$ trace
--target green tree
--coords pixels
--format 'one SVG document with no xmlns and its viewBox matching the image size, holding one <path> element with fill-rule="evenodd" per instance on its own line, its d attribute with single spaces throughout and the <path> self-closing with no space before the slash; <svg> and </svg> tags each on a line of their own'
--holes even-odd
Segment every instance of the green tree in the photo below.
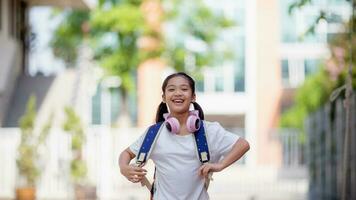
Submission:
<svg viewBox="0 0 356 200">
<path fill-rule="evenodd" d="M 329 101 L 330 96 L 334 90 L 341 87 L 346 83 L 346 79 L 349 67 L 352 67 L 352 87 L 354 91 L 356 87 L 356 77 L 355 60 L 351 58 L 356 56 L 356 51 L 351 49 L 356 48 L 355 25 L 351 31 L 351 23 L 356 24 L 356 16 L 351 16 L 347 23 L 343 24 L 345 32 L 336 35 L 328 41 L 331 54 L 331 58 L 325 61 L 318 73 L 315 74 L 308 77 L 301 87 L 297 89 L 296 93 L 295 104 L 281 116 L 281 127 L 291 127 L 296 128 L 303 132 L 304 119 L 311 113 L 315 111 L 328 101 Z M 305 34 L 313 34 L 316 26 L 321 19 L 324 19 L 331 22 L 333 14 L 322 10 L 316 20 L 311 26 Z M 299 0 L 290 6 L 290 13 L 295 9 L 300 9 L 304 6 L 311 3 L 313 0 Z M 344 1 L 350 2 L 349 0 Z"/>
<path fill-rule="evenodd" d="M 63 19 L 60 24 L 56 29 L 52 38 L 50 42 L 50 45 L 52 49 L 53 54 L 64 61 L 67 67 L 75 67 L 78 57 L 79 47 L 82 43 L 84 38 L 87 33 L 87 27 L 90 14 L 88 10 L 77 10 L 73 11 L 71 10 L 67 10 L 62 12 L 58 11 L 54 13 L 57 17 L 61 12 Z"/>
<path fill-rule="evenodd" d="M 186 0 L 173 0 L 169 1 L 167 0 L 162 3 L 166 9 L 166 23 L 171 25 L 171 32 L 166 32 L 164 39 L 165 39 L 165 50 L 163 55 L 169 65 L 179 71 L 190 71 L 199 74 L 202 67 L 211 66 L 215 66 L 225 60 L 233 59 L 234 55 L 231 47 L 228 47 L 223 50 L 219 50 L 217 47 L 221 39 L 220 35 L 224 32 L 235 26 L 234 21 L 224 16 L 222 12 L 215 12 L 201 0 L 192 1 Z M 190 47 L 186 45 L 190 42 L 194 42 L 194 46 Z M 187 58 L 191 58 L 193 63 L 187 62 Z"/>
<path fill-rule="evenodd" d="M 139 6 L 141 1 L 111 1 L 110 5 L 107 1 L 102 1 L 98 8 L 93 11 L 90 22 L 93 32 L 92 37 L 94 40 L 93 44 L 95 51 L 95 59 L 99 62 L 100 66 L 104 68 L 107 75 L 120 77 L 121 81 L 120 91 L 122 96 L 122 107 L 121 114 L 128 115 L 128 98 L 129 92 L 132 92 L 135 86 L 134 74 L 138 66 L 141 61 L 140 56 L 140 50 L 137 45 L 138 40 L 144 32 L 146 27 L 145 26 L 144 19 Z"/>
<path fill-rule="evenodd" d="M 296 128 L 303 131 L 304 124 L 304 120 L 308 114 L 313 112 L 317 110 L 320 106 L 327 102 L 332 91 L 336 86 L 336 82 L 330 80 L 330 77 L 328 73 L 325 69 L 321 69 L 315 74 L 308 77 L 300 88 L 297 89 L 295 99 L 295 104 L 288 110 L 282 115 L 281 122 L 281 127 L 289 127 Z"/>
<path fill-rule="evenodd" d="M 127 102 L 128 93 L 134 89 L 135 80 L 134 82 L 133 74 L 139 63 L 139 50 L 136 44 L 138 39 L 142 33 L 144 28 L 144 21 L 139 8 L 140 1 L 110 1 L 100 0 L 98 6 L 91 11 L 83 10 L 67 10 L 63 11 L 63 18 L 56 30 L 51 41 L 51 45 L 55 56 L 65 61 L 68 66 L 75 66 L 78 56 L 79 49 L 82 44 L 86 43 L 90 45 L 94 51 L 94 58 L 105 71 L 106 75 L 111 76 L 118 76 L 121 80 L 121 86 L 120 88 L 122 96 L 123 109 L 120 113 L 127 114 L 128 107 Z"/>
</svg>

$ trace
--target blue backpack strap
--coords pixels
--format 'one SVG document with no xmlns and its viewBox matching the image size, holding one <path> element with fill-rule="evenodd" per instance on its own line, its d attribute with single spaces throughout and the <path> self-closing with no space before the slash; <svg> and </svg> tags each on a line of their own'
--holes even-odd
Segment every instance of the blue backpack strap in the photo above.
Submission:
<svg viewBox="0 0 356 200">
<path fill-rule="evenodd" d="M 136 163 L 141 164 L 146 163 L 147 160 L 153 143 L 154 143 L 158 132 L 163 122 L 159 122 L 155 124 L 149 127 L 149 128 L 142 143 L 138 154 L 136 159 Z"/>
<path fill-rule="evenodd" d="M 159 122 L 155 124 L 149 127 L 149 128 L 142 143 L 138 154 L 137 157 L 136 163 L 141 164 L 146 163 L 148 157 L 153 144 L 154 143 L 161 126 L 163 122 Z M 202 119 L 201 124 L 199 130 L 194 133 L 194 136 L 196 144 L 198 155 L 200 162 L 205 163 L 210 161 L 210 155 L 206 136 L 205 131 L 203 120 Z"/>
<path fill-rule="evenodd" d="M 198 153 L 199 159 L 201 163 L 205 163 L 210 161 L 210 155 L 207 140 L 204 125 L 203 120 L 201 120 L 201 124 L 199 130 L 195 132 L 194 136 Z"/>
</svg>

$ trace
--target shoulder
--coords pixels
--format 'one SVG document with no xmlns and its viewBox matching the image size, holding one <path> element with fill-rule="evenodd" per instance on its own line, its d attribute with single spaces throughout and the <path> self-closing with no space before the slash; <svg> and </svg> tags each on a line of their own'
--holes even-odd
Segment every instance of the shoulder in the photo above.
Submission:
<svg viewBox="0 0 356 200">
<path fill-rule="evenodd" d="M 150 130 L 150 132 L 154 131 L 152 132 L 158 132 L 160 129 L 164 124 L 164 122 L 158 122 L 153 124 L 152 124 L 147 127 L 145 133 L 146 135 Z"/>
<path fill-rule="evenodd" d="M 238 136 L 237 134 L 233 133 L 228 130 L 225 129 L 220 123 L 215 121 L 213 122 L 208 121 L 204 121 L 205 131 L 207 136 L 213 139 L 215 139 L 227 137 L 233 137 Z"/>
<path fill-rule="evenodd" d="M 216 131 L 220 129 L 224 129 L 223 128 L 219 122 L 213 121 L 215 122 L 207 121 L 204 120 L 203 122 L 205 126 L 207 132 L 208 131 L 214 131 L 214 130 Z"/>
<path fill-rule="evenodd" d="M 203 121 L 205 129 L 206 134 L 210 136 L 215 136 L 220 134 L 218 133 L 221 133 L 225 131 L 225 130 L 221 125 L 219 122 L 213 121 L 215 122 L 207 121 Z"/>
</svg>

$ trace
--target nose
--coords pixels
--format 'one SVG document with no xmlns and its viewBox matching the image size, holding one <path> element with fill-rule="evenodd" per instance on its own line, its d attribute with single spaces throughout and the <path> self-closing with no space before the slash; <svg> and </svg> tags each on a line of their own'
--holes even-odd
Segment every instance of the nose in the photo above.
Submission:
<svg viewBox="0 0 356 200">
<path fill-rule="evenodd" d="M 181 96 L 182 94 L 181 90 L 175 90 L 174 95 L 175 96 Z"/>
</svg>

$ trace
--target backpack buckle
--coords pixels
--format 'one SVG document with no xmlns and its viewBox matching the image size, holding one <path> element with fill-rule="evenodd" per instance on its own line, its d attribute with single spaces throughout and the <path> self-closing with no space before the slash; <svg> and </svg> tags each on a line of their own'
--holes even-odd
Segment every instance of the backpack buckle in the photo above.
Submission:
<svg viewBox="0 0 356 200">
<path fill-rule="evenodd" d="M 144 161 L 146 154 L 146 153 L 140 153 L 138 158 L 138 162 L 142 162 L 140 163 L 144 162 Z"/>
<path fill-rule="evenodd" d="M 207 152 L 203 151 L 205 152 L 202 152 L 200 153 L 202 161 L 203 162 L 207 162 L 208 161 Z"/>
</svg>

